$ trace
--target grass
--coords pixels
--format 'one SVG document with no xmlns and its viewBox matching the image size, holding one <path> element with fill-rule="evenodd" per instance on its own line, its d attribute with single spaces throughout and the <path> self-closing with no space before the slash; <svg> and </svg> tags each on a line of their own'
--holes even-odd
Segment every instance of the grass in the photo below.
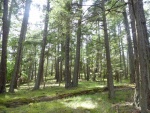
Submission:
<svg viewBox="0 0 150 113">
<path fill-rule="evenodd" d="M 15 108 L 3 108 L 3 111 L 5 111 L 5 113 L 42 113 L 40 112 L 47 113 L 64 113 L 62 112 L 69 113 L 85 113 L 89 111 L 91 113 L 114 113 L 116 112 L 114 108 L 112 106 L 118 103 L 121 104 L 122 104 L 127 101 L 131 101 L 132 99 L 132 95 L 133 91 L 131 90 L 127 91 L 117 91 L 116 94 L 116 98 L 112 100 L 109 100 L 107 97 L 107 92 L 92 94 L 94 95 L 86 95 L 78 96 L 70 98 L 65 99 L 57 100 L 50 102 L 31 103 L 29 105 L 25 105 Z"/>
<path fill-rule="evenodd" d="M 91 89 L 97 87 L 103 87 L 103 85 L 101 85 L 97 82 L 93 82 L 89 81 L 90 82 L 84 81 L 80 82 L 79 81 L 79 85 L 78 88 L 74 88 L 70 89 L 69 90 L 64 88 L 64 86 L 63 82 L 61 86 L 58 86 L 58 84 L 54 83 L 46 87 L 46 88 L 33 91 L 32 90 L 33 87 L 28 88 L 27 85 L 28 84 L 25 84 L 22 86 L 17 90 L 16 91 L 15 89 L 16 93 L 8 93 L 1 95 L 0 96 L 0 100 L 4 100 L 6 101 L 14 99 L 22 98 L 31 97 L 47 96 L 54 96 L 58 94 L 58 93 L 61 94 L 67 93 L 71 92 L 80 91 L 84 89 Z"/>
<path fill-rule="evenodd" d="M 119 105 L 123 104 L 127 102 L 132 102 L 133 100 L 133 90 L 120 90 L 115 92 L 116 96 L 113 100 L 108 99 L 108 95 L 107 92 L 100 92 L 93 94 L 84 95 L 72 97 L 64 99 L 60 99 L 48 102 L 41 102 L 31 103 L 27 105 L 23 105 L 16 108 L 6 108 L 6 107 L 2 105 L 2 103 L 13 100 L 14 99 L 27 99 L 32 97 L 47 96 L 55 96 L 59 94 L 64 94 L 73 92 L 77 91 L 81 91 L 87 89 L 91 89 L 97 87 L 103 87 L 106 85 L 101 84 L 98 82 L 94 82 L 88 81 L 90 82 L 84 81 L 80 82 L 79 83 L 79 87 L 77 88 L 70 89 L 68 90 L 64 88 L 64 84 L 62 84 L 59 88 L 58 84 L 51 84 L 51 86 L 47 86 L 46 88 L 35 91 L 30 90 L 33 88 L 25 88 L 25 85 L 20 87 L 20 89 L 13 94 L 9 93 L 8 93 L 1 95 L 0 96 L 0 113 L 47 113 L 93 113 L 117 113 L 118 111 L 116 112 L 116 106 Z M 127 112 L 121 112 L 124 113 L 129 113 Z M 126 109 L 127 108 L 123 109 L 125 111 Z M 121 107 L 118 109 L 122 109 Z"/>
</svg>

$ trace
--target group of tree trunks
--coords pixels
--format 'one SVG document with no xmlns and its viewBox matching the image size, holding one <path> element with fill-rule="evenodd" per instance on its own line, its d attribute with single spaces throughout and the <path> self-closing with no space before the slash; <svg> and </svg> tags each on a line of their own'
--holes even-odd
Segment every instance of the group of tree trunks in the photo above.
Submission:
<svg viewBox="0 0 150 113">
<path fill-rule="evenodd" d="M 143 4 L 143 0 L 129 0 L 128 3 L 131 22 L 132 35 L 133 39 L 133 46 L 132 43 L 131 37 L 130 35 L 129 24 L 126 11 L 124 8 L 123 13 L 125 29 L 127 35 L 128 49 L 129 59 L 130 75 L 130 79 L 131 83 L 136 83 L 135 94 L 135 99 L 134 103 L 137 107 L 141 107 L 141 113 L 147 113 L 147 109 L 150 109 L 150 84 L 149 77 L 150 79 L 149 70 L 150 70 L 149 63 L 149 45 L 148 34 L 146 25 L 146 21 L 144 13 Z M 78 79 L 80 71 L 80 53 L 82 30 L 81 31 L 82 21 L 82 11 L 80 11 L 80 17 L 79 15 L 78 23 L 77 36 L 76 55 L 74 69 L 73 78 L 71 81 L 70 64 L 70 51 L 71 25 L 71 18 L 72 0 L 67 0 L 66 2 L 65 9 L 68 15 L 66 15 L 67 20 L 65 24 L 66 24 L 66 33 L 62 35 L 66 36 L 65 49 L 65 88 L 76 87 L 78 86 Z M 2 31 L 3 29 L 2 42 L 2 51 L 0 67 L 0 93 L 4 93 L 6 90 L 6 85 L 7 63 L 7 44 L 9 32 L 10 27 L 11 13 L 13 6 L 13 0 L 12 1 L 9 10 L 8 5 L 8 0 L 4 0 L 3 3 L 4 10 L 3 11 L 3 24 Z M 31 2 L 31 0 L 26 0 L 25 7 L 24 16 L 22 22 L 22 26 L 21 28 L 19 41 L 17 50 L 17 54 L 15 62 L 15 66 L 10 84 L 9 92 L 13 92 L 16 85 L 18 76 L 20 69 L 20 65 L 22 58 L 23 43 L 25 39 L 26 35 L 28 21 Z M 105 49 L 106 53 L 107 67 L 107 74 L 106 72 L 107 80 L 107 84 L 109 91 L 109 98 L 115 98 L 113 79 L 111 62 L 110 53 L 110 49 L 108 33 L 107 29 L 107 22 L 105 8 L 105 0 L 99 1 L 101 3 L 102 15 L 102 19 L 104 34 Z M 46 42 L 47 37 L 48 33 L 48 28 L 50 5 L 49 0 L 47 0 L 47 5 L 45 19 L 45 23 L 43 35 L 43 39 L 41 52 L 40 56 L 39 67 L 37 77 L 35 84 L 34 89 L 39 89 L 39 88 L 43 74 L 44 59 Z M 83 0 L 78 0 L 78 6 L 79 10 L 83 9 L 82 8 L 82 4 Z M 89 72 L 90 68 L 88 66 L 88 59 L 87 61 L 87 69 Z M 87 80 L 89 80 L 89 75 L 87 72 Z"/>
</svg>

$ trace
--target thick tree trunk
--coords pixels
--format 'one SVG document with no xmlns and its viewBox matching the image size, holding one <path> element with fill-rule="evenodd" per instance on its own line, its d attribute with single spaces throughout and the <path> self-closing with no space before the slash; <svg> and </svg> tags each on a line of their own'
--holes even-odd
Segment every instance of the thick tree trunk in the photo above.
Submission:
<svg viewBox="0 0 150 113">
<path fill-rule="evenodd" d="M 13 75 L 11 80 L 9 92 L 14 92 L 14 87 L 15 83 L 17 80 L 18 74 L 19 74 L 21 59 L 22 61 L 22 55 L 23 43 L 25 39 L 27 28 L 28 21 L 30 8 L 31 2 L 31 0 L 26 0 L 25 9 L 24 15 L 23 19 L 22 24 L 20 35 L 18 46 L 17 51 L 17 56 L 16 57 L 14 70 Z"/>
<path fill-rule="evenodd" d="M 113 79 L 112 70 L 111 61 L 110 54 L 109 41 L 108 37 L 107 28 L 106 18 L 105 9 L 104 0 L 102 0 L 102 4 L 103 14 L 103 21 L 104 31 L 104 35 L 105 41 L 104 39 L 105 43 L 106 54 L 107 66 L 107 83 L 109 91 L 109 98 L 114 98 L 115 97 L 114 88 Z"/>
<path fill-rule="evenodd" d="M 6 89 L 5 87 L 6 83 L 7 69 L 7 48 L 8 34 L 9 27 L 8 24 L 8 17 L 7 19 L 8 13 L 8 0 L 4 0 L 3 3 L 4 10 L 3 11 L 3 24 L 2 29 L 3 29 L 2 44 L 2 53 L 1 57 L 0 72 L 0 93 L 5 93 Z"/>
<path fill-rule="evenodd" d="M 67 33 L 66 31 L 66 35 L 65 50 L 65 88 L 69 88 L 72 87 L 71 79 L 70 66 L 69 64 L 71 63 L 69 63 L 70 59 L 69 55 L 70 51 L 69 53 L 70 43 L 70 18 L 68 15 L 68 19 L 66 23 L 67 26 L 66 27 Z M 67 1 L 66 6 L 66 11 L 70 14 L 71 9 L 71 5 L 70 1 Z"/>
<path fill-rule="evenodd" d="M 139 97 L 140 99 L 141 113 L 146 113 L 148 112 L 147 109 L 150 105 L 149 101 L 148 100 L 150 95 L 149 94 L 148 87 L 149 83 L 147 82 L 150 82 L 149 79 L 150 75 L 149 77 L 149 50 L 148 46 L 149 48 L 148 34 L 146 25 L 146 21 L 144 13 L 143 5 L 143 1 L 141 0 L 131 0 L 133 12 L 135 17 L 136 25 L 137 40 L 138 48 L 139 64 L 139 74 L 141 78 L 140 93 L 140 97 Z"/>
<path fill-rule="evenodd" d="M 72 87 L 71 82 L 71 76 L 70 72 L 69 59 L 70 61 L 69 56 L 69 47 L 70 43 L 69 45 L 70 39 L 70 33 L 67 33 L 66 39 L 66 43 L 65 54 L 65 79 L 66 83 L 65 84 L 65 88 L 67 88 Z"/>
<path fill-rule="evenodd" d="M 136 34 L 135 21 L 132 7 L 131 2 L 132 1 L 128 1 L 130 2 L 129 5 L 129 11 L 131 23 L 132 34 L 134 47 L 134 58 L 135 72 L 135 82 L 136 84 L 134 96 L 134 105 L 137 107 L 141 106 L 140 105 L 140 99 L 139 101 L 140 94 L 140 85 L 139 70 L 139 63 L 138 52 Z"/>
<path fill-rule="evenodd" d="M 49 0 L 47 0 L 47 5 L 45 18 L 44 29 L 43 36 L 42 47 L 40 57 L 39 65 L 37 77 L 34 88 L 32 89 L 35 90 L 39 89 L 41 81 L 41 79 L 43 76 L 44 61 L 45 49 L 47 39 L 48 29 L 49 15 L 50 5 Z"/>
<path fill-rule="evenodd" d="M 82 36 L 81 30 L 81 26 L 82 22 L 81 24 L 82 18 L 82 1 L 84 0 L 79 0 L 79 5 L 80 17 L 78 21 L 77 37 L 76 54 L 75 63 L 74 67 L 73 82 L 73 87 L 77 87 L 78 85 L 78 78 L 79 74 L 80 62 L 80 47 L 81 43 L 80 45 L 81 39 L 81 34 Z"/>
<path fill-rule="evenodd" d="M 67 88 L 72 87 L 71 82 L 71 76 L 70 72 L 69 59 L 69 46 L 70 38 L 70 34 L 67 33 L 66 40 L 66 44 L 65 57 L 65 79 L 66 83 L 65 84 L 65 88 Z"/>
<path fill-rule="evenodd" d="M 123 13 L 124 21 L 125 29 L 127 36 L 128 47 L 129 61 L 129 69 L 130 79 L 130 83 L 135 83 L 135 74 L 134 63 L 134 59 L 133 50 L 131 38 L 130 34 L 130 30 L 127 16 L 125 8 Z"/>
</svg>

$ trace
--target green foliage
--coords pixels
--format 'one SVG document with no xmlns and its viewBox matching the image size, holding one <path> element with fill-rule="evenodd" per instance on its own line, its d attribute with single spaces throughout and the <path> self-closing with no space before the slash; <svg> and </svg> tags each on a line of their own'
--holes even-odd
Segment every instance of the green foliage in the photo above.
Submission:
<svg viewBox="0 0 150 113">
<path fill-rule="evenodd" d="M 9 81 L 11 80 L 12 72 L 13 74 L 14 65 L 14 61 L 8 61 L 7 64 L 7 75 L 6 80 Z"/>
</svg>

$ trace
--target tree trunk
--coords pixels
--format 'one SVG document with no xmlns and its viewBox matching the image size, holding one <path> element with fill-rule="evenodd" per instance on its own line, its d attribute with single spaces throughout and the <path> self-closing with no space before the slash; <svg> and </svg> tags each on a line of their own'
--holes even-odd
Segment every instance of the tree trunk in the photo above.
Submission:
<svg viewBox="0 0 150 113">
<path fill-rule="evenodd" d="M 68 19 L 66 23 L 67 26 L 66 27 L 67 33 L 66 31 L 66 35 L 65 50 L 65 88 L 69 88 L 72 87 L 71 78 L 70 68 L 69 63 L 70 59 L 69 54 L 70 40 L 70 17 L 68 17 Z M 70 1 L 67 1 L 66 6 L 66 11 L 70 14 L 71 9 L 71 5 Z"/>
<path fill-rule="evenodd" d="M 130 83 L 135 83 L 135 74 L 134 63 L 134 59 L 133 50 L 131 38 L 130 34 L 130 30 L 127 16 L 125 8 L 123 13 L 124 21 L 125 29 L 127 36 L 128 47 L 129 61 L 129 67 L 130 79 Z"/>
<path fill-rule="evenodd" d="M 81 43 L 80 45 L 81 39 L 81 34 L 82 36 L 81 30 L 81 26 L 82 22 L 81 24 L 82 18 L 82 1 L 84 0 L 79 0 L 79 5 L 80 17 L 78 21 L 77 37 L 76 54 L 75 63 L 74 68 L 73 83 L 73 87 L 77 87 L 78 85 L 78 78 L 79 74 L 80 62 L 80 47 Z"/>
<path fill-rule="evenodd" d="M 148 106 L 150 106 L 149 100 L 148 102 L 147 99 L 149 99 L 149 95 L 150 96 L 148 92 L 149 92 L 148 86 L 148 82 L 150 82 L 149 79 L 149 50 L 148 46 L 149 48 L 148 34 L 146 25 L 146 21 L 144 13 L 143 5 L 143 1 L 141 0 L 131 0 L 133 12 L 135 17 L 136 25 L 137 40 L 138 48 L 139 64 L 139 74 L 141 78 L 140 93 L 140 97 L 139 97 L 140 99 L 141 113 L 145 113 L 149 112 L 147 110 Z"/>
<path fill-rule="evenodd" d="M 37 68 L 37 63 L 36 59 L 37 61 L 36 57 L 36 53 L 37 55 L 36 50 L 36 45 L 34 45 L 35 52 L 34 55 L 35 56 L 34 63 L 34 72 L 35 82 L 36 80 L 37 76 L 36 78 Z"/>
<path fill-rule="evenodd" d="M 89 42 L 87 40 L 86 45 L 86 57 L 87 55 L 86 61 L 86 65 L 85 63 L 86 67 L 86 73 L 87 77 L 86 75 L 86 80 L 89 81 L 90 77 L 90 69 L 89 64 L 90 66 L 90 60 L 88 56 L 89 56 L 89 50 L 88 46 Z"/>
<path fill-rule="evenodd" d="M 53 71 L 54 65 L 53 67 L 53 63 L 52 61 L 51 68 L 51 76 L 53 76 Z"/>
<path fill-rule="evenodd" d="M 88 59 L 87 61 L 86 68 L 86 73 L 87 77 L 86 75 L 86 80 L 89 81 L 90 77 L 90 68 L 88 63 Z"/>
<path fill-rule="evenodd" d="M 55 74 L 56 82 L 59 82 L 59 55 L 57 55 L 56 58 L 55 62 L 55 66 L 56 72 L 55 70 L 56 73 Z M 59 53 L 59 43 L 56 47 L 56 53 L 60 54 Z M 57 49 L 57 47 L 58 47 L 58 48 Z"/>
<path fill-rule="evenodd" d="M 31 2 L 31 0 L 26 0 L 25 9 L 24 15 L 23 19 L 22 24 L 20 35 L 18 46 L 17 51 L 17 56 L 16 57 L 14 70 L 13 75 L 11 80 L 9 92 L 14 92 L 14 87 L 16 81 L 17 83 L 17 78 L 19 73 L 21 60 L 22 60 L 22 55 L 23 43 L 25 39 L 27 28 L 28 21 L 30 8 Z"/>
<path fill-rule="evenodd" d="M 63 43 L 61 41 L 61 52 L 60 65 L 60 71 L 59 82 L 63 81 L 62 80 L 63 72 L 63 58 L 64 60 L 63 55 L 63 51 L 64 53 L 63 48 Z"/>
<path fill-rule="evenodd" d="M 112 69 L 110 55 L 109 41 L 108 37 L 107 26 L 106 20 L 105 7 L 104 0 L 102 0 L 102 4 L 103 14 L 103 21 L 104 31 L 104 35 L 105 41 L 104 39 L 105 43 L 106 54 L 107 66 L 107 82 L 109 93 L 109 98 L 114 98 L 115 96 L 114 89 L 113 78 L 112 73 Z"/>
<path fill-rule="evenodd" d="M 121 37 L 120 41 L 122 54 L 123 65 L 124 69 L 123 71 L 125 76 L 125 79 L 129 78 L 128 77 L 127 72 L 127 68 L 125 60 L 125 54 L 124 50 L 123 39 Z M 119 29 L 120 35 L 121 33 L 121 28 L 120 28 Z M 119 24 L 119 28 L 120 26 Z"/>
<path fill-rule="evenodd" d="M 49 74 L 48 68 L 49 64 L 49 55 L 47 54 L 46 58 L 47 56 L 46 60 L 47 58 L 46 65 L 46 70 L 45 68 L 46 71 L 45 76 L 46 78 Z M 48 52 L 49 54 L 49 49 Z"/>
<path fill-rule="evenodd" d="M 39 65 L 37 77 L 34 88 L 32 89 L 35 90 L 39 89 L 41 81 L 41 79 L 43 76 L 44 61 L 45 49 L 47 39 L 48 29 L 49 15 L 50 5 L 49 0 L 47 0 L 47 5 L 45 18 L 44 29 L 43 36 L 42 47 L 40 57 Z"/>
<path fill-rule="evenodd" d="M 7 48 L 8 34 L 8 30 L 9 30 L 8 26 L 9 28 L 8 23 L 8 17 L 7 19 L 8 13 L 8 0 L 4 0 L 3 3 L 4 10 L 3 11 L 3 25 L 2 30 L 3 28 L 2 44 L 2 53 L 1 57 L 0 72 L 0 93 L 5 93 L 6 89 L 5 87 L 6 83 L 7 69 Z"/>
<path fill-rule="evenodd" d="M 140 85 L 139 70 L 139 63 L 138 52 L 136 34 L 135 21 L 132 7 L 131 2 L 132 1 L 128 1 L 130 2 L 129 7 L 129 11 L 131 23 L 132 34 L 134 47 L 134 59 L 135 63 L 134 61 L 135 69 L 135 82 L 136 84 L 134 96 L 134 105 L 137 107 L 141 106 L 140 105 L 140 99 L 139 101 L 140 93 Z"/>
<path fill-rule="evenodd" d="M 120 27 L 118 25 L 118 32 L 119 44 L 118 45 L 120 57 L 120 82 L 122 82 L 122 76 L 125 76 L 125 72 L 124 74 L 123 69 L 122 60 L 123 62 L 122 55 L 121 49 L 122 51 L 122 49 L 120 36 L 121 32 L 120 34 Z"/>
<path fill-rule="evenodd" d="M 11 22 L 12 13 L 14 5 L 14 0 L 11 0 L 10 8 L 9 8 L 8 21 L 8 36 L 9 34 Z"/>
</svg>

